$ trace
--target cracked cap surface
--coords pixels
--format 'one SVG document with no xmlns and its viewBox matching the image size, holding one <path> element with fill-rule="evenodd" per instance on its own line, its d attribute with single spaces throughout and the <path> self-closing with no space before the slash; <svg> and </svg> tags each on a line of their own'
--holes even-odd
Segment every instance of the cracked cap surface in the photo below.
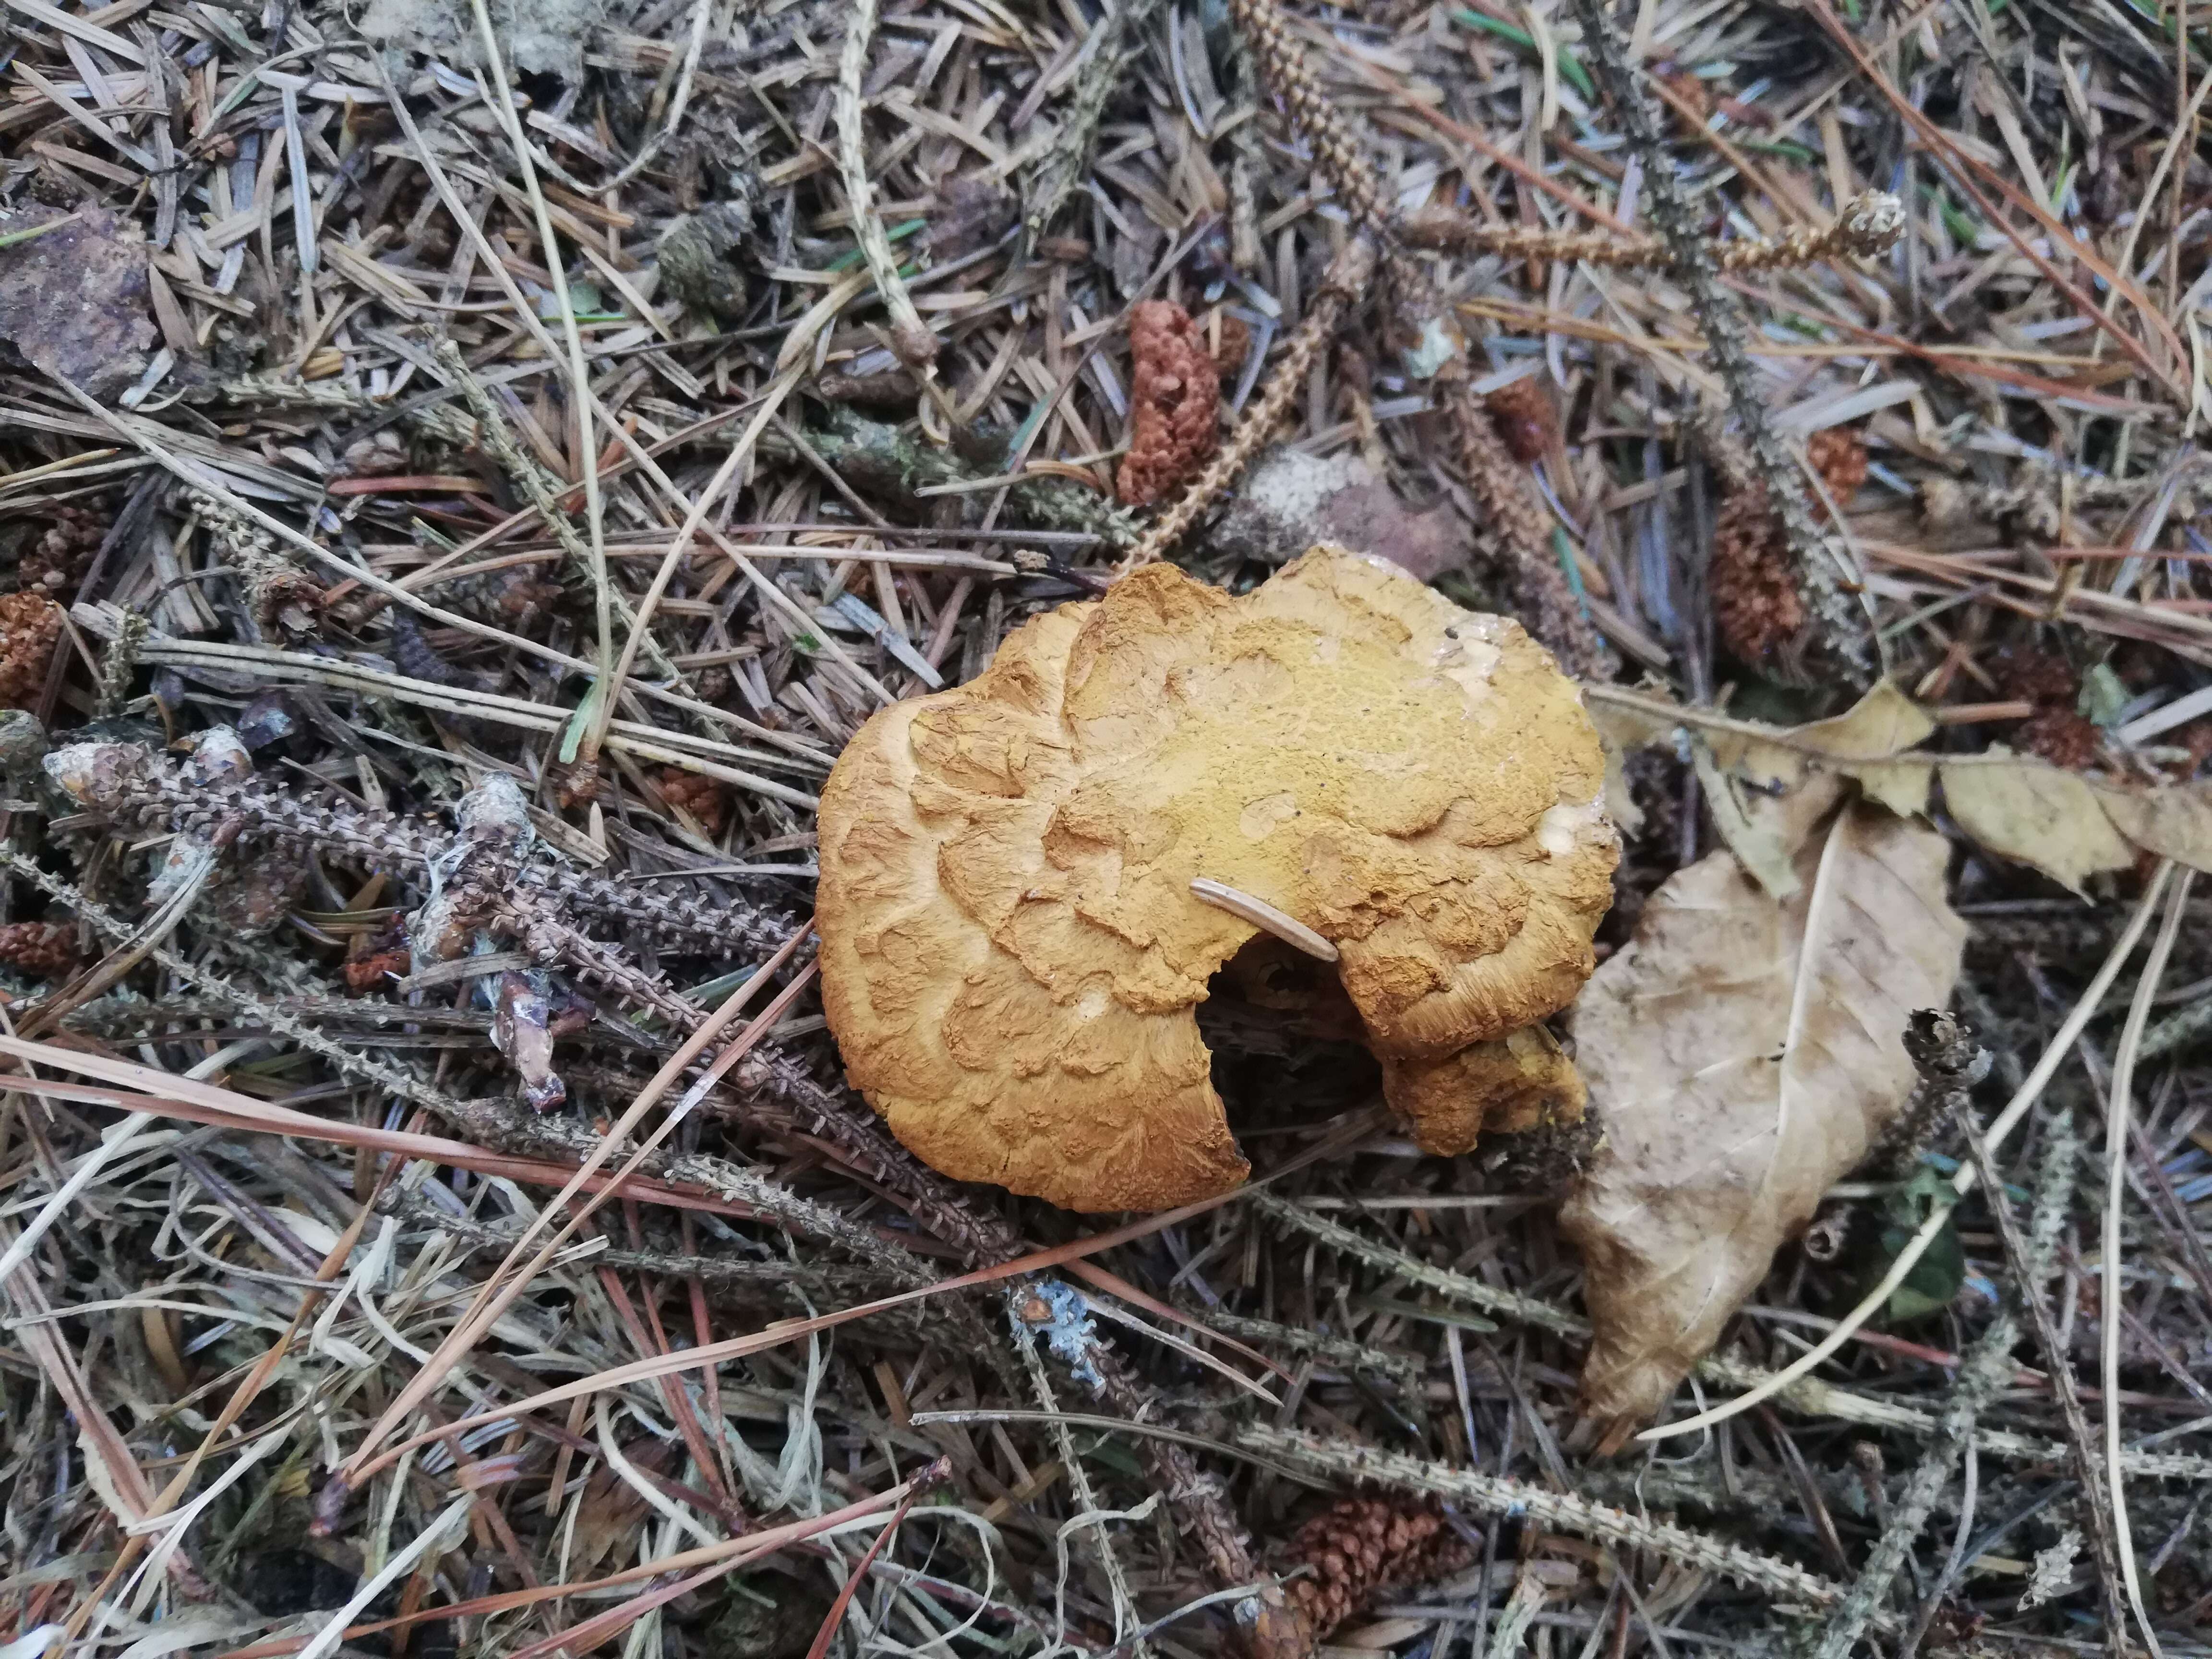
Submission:
<svg viewBox="0 0 2212 1659">
<path fill-rule="evenodd" d="M 1382 561 L 1322 546 L 1237 598 L 1160 564 L 1137 570 L 1099 600 L 1062 605 L 1010 635 L 987 672 L 968 685 L 879 711 L 844 750 L 822 795 L 818 918 L 824 1008 L 851 1077 L 902 1143 L 940 1171 L 1088 1211 L 1166 1207 L 1221 1193 L 1245 1177 L 1193 1015 L 1213 975 L 1258 930 L 1190 896 L 1190 880 L 1208 876 L 1273 903 L 1338 945 L 1340 977 L 1378 1055 L 1433 1062 L 1547 1017 L 1571 999 L 1592 969 L 1591 935 L 1608 902 L 1619 842 L 1601 809 L 1602 751 L 1575 687 L 1515 622 L 1468 612 Z M 1440 1120 L 1430 1150 L 1465 1151 Z M 1402 1104 L 1422 1133 L 1425 1092 Z"/>
</svg>

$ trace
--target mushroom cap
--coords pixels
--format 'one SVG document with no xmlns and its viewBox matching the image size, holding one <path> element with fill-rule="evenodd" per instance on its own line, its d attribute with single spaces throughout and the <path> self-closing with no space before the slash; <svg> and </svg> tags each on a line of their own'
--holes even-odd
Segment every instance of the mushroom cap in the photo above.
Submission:
<svg viewBox="0 0 2212 1659">
<path fill-rule="evenodd" d="M 1382 1055 L 1384 1095 L 1394 1110 L 1410 1122 L 1417 1143 L 1426 1152 L 1449 1156 L 1468 1151 L 1485 1133 L 1522 1133 L 1546 1124 L 1580 1121 L 1587 1103 L 1587 1090 L 1571 1060 L 1543 1025 L 1532 1024 L 1464 1048 L 1438 1060 Z"/>
<path fill-rule="evenodd" d="M 1270 903 L 1337 945 L 1340 979 L 1377 1054 L 1432 1063 L 1543 1018 L 1571 1000 L 1592 969 L 1591 935 L 1609 900 L 1619 841 L 1602 811 L 1603 754 L 1575 686 L 1515 622 L 1467 612 L 1386 562 L 1324 545 L 1236 598 L 1163 564 L 1139 568 L 1097 600 L 1060 606 L 1010 635 L 987 672 L 968 685 L 879 711 L 846 748 L 822 793 L 817 922 L 824 1008 L 852 1079 L 907 1147 L 939 1170 L 1088 1211 L 1165 1207 L 1224 1192 L 1249 1173 L 1229 1133 L 1193 1012 L 1216 972 L 1258 929 L 1192 896 L 1192 879 L 1209 877 Z"/>
</svg>

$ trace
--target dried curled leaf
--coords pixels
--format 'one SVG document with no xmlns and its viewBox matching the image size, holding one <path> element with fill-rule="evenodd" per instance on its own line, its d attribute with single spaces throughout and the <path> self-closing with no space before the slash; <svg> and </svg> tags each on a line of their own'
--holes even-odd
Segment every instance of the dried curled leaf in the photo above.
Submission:
<svg viewBox="0 0 2212 1659">
<path fill-rule="evenodd" d="M 1723 852 L 1675 873 L 1649 902 L 1633 942 L 1598 969 L 1573 1012 L 1578 1063 L 1607 1136 L 1560 1216 L 1586 1262 L 1585 1293 L 1596 1330 L 1583 1376 L 1583 1407 L 1599 1419 L 1642 1421 L 1659 1408 L 1768 1269 L 1777 1249 L 1811 1220 L 1823 1190 L 1858 1163 L 1907 1099 L 1915 1075 L 1902 1040 L 1911 1012 L 1946 1004 L 1957 974 L 1965 929 L 1943 897 L 1948 843 L 1936 831 L 1855 803 L 1807 842 L 1797 858 L 1798 891 L 1785 902 L 1774 899 Z"/>
<path fill-rule="evenodd" d="M 2091 874 L 2127 868 L 2135 861 L 2134 848 L 2115 828 L 2090 786 L 2073 771 L 2014 755 L 2008 749 L 1994 745 L 1980 763 L 1948 764 L 1942 768 L 1945 801 L 1954 819 L 1966 834 L 1990 853 L 2031 866 L 2078 894 Z"/>
<path fill-rule="evenodd" d="M 2212 784 L 2197 782 L 2139 792 L 2096 786 L 2094 796 L 2112 825 L 2129 840 L 2147 851 L 2201 872 L 2212 872 Z"/>
</svg>

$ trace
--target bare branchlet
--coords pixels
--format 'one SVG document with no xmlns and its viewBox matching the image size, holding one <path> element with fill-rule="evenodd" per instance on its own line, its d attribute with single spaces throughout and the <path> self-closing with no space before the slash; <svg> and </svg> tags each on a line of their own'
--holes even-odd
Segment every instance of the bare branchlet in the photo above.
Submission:
<svg viewBox="0 0 2212 1659">
<path fill-rule="evenodd" d="M 274 842 L 356 859 L 374 866 L 421 872 L 454 846 L 452 832 L 432 821 L 359 807 L 337 797 L 315 798 L 253 775 L 233 781 L 195 781 L 177 767 L 133 744 L 82 744 L 71 765 L 83 782 L 71 790 L 82 805 L 118 824 L 206 834 L 223 822 L 236 821 L 242 842 Z M 793 918 L 749 904 L 710 902 L 673 889 L 623 884 L 536 856 L 520 860 L 511 872 L 516 893 L 535 896 L 556 913 L 641 933 L 666 949 L 726 957 L 771 951 L 796 925 Z"/>
<path fill-rule="evenodd" d="M 1844 555 L 1815 526 L 1806 492 L 1759 395 L 1758 374 L 1750 359 L 1741 306 L 1721 280 L 1720 269 L 1651 109 L 1630 67 L 1626 45 L 1605 0 L 1576 0 L 1585 45 L 1632 150 L 1644 166 L 1644 189 L 1651 216 L 1670 254 L 1670 270 L 1687 291 L 1703 325 L 1711 358 L 1729 389 L 1731 407 L 1784 526 L 1793 571 L 1810 620 L 1804 653 L 1807 668 L 1859 690 L 1872 684 L 1881 673 L 1881 651 L 1859 577 Z M 1863 216 L 1872 228 L 1885 223 L 1886 213 Z"/>
<path fill-rule="evenodd" d="M 2019 1336 L 2019 1323 L 2009 1309 L 2001 1309 L 1965 1353 L 1935 1429 L 1890 1512 L 1879 1540 L 1822 1635 L 1814 1659 L 1848 1659 L 1883 1607 L 1892 1587 L 1971 1443 L 1978 1415 L 1990 1405 L 2015 1373 L 2009 1352 Z M 1947 1014 L 1923 1010 L 1913 1017 L 1905 1041 L 1921 1077 L 1914 1103 L 1928 1101 L 1927 1111 L 1965 1124 L 1969 1137 L 1979 1142 L 1970 1107 L 1972 1087 L 1990 1070 L 1990 1058 L 1964 1026 Z"/>
<path fill-rule="evenodd" d="M 1489 411 L 1462 376 L 1445 388 L 1444 397 L 1465 481 L 1499 550 L 1498 573 L 1512 611 L 1554 653 L 1569 673 L 1585 680 L 1610 679 L 1618 663 L 1596 631 L 1585 607 L 1569 580 L 1561 557 L 1553 552 L 1548 514 L 1533 498 L 1525 468 L 1516 460 Z"/>
<path fill-rule="evenodd" d="M 1400 233 L 1413 247 L 1462 254 L 1491 254 L 1517 260 L 1578 263 L 1635 271 L 1670 267 L 1674 257 L 1665 240 L 1605 230 L 1563 230 L 1538 226 L 1483 222 L 1456 209 L 1433 206 L 1406 217 Z M 1705 248 L 1717 269 L 1731 273 L 1795 269 L 1838 258 L 1875 258 L 1888 252 L 1901 238 L 1905 216 L 1899 198 L 1887 192 L 1868 192 L 1848 200 L 1832 223 L 1821 228 L 1797 228 L 1780 236 L 1705 241 Z"/>
<path fill-rule="evenodd" d="M 1449 1467 L 1345 1440 L 1254 1425 L 1237 1433 L 1237 1444 L 1315 1475 L 1429 1494 L 1495 1514 L 1516 1514 L 1551 1528 L 1627 1548 L 1642 1550 L 1806 1607 L 1826 1608 L 1839 1605 L 1845 1588 L 1782 1559 L 1680 1526 L 1654 1520 L 1529 1483 Z M 1877 1614 L 1878 1626 L 1893 1622 Z"/>
<path fill-rule="evenodd" d="M 475 434 L 495 462 L 520 486 L 562 549 L 570 574 L 588 579 L 592 562 L 590 549 L 559 498 L 567 487 L 520 447 L 483 384 L 451 340 L 439 346 L 439 363 L 453 384 L 459 387 L 475 417 Z M 672 682 L 685 697 L 696 700 L 687 678 L 647 628 L 641 641 L 641 652 L 657 672 Z M 620 586 L 610 585 L 608 591 L 615 617 L 629 632 L 636 632 L 639 617 Z"/>
<path fill-rule="evenodd" d="M 1250 1206 L 1275 1223 L 1367 1263 L 1378 1271 L 1494 1316 L 1578 1340 L 1588 1340 L 1589 1322 L 1540 1300 L 1419 1260 L 1262 1190 L 1247 1200 Z M 1809 1376 L 1799 1379 L 1777 1397 L 1777 1402 L 1810 1417 L 1826 1417 L 1917 1436 L 1931 1435 L 1937 1426 L 1934 1414 L 1891 1398 L 1860 1394 Z M 2155 1449 L 2132 1449 L 2123 1453 L 2123 1466 L 2132 1475 L 2188 1482 L 2212 1480 L 2212 1458 Z M 2064 1462 L 2067 1450 L 2054 1442 L 2011 1431 L 1984 1428 L 1975 1431 L 1979 1452 L 2015 1463 Z M 1695 1372 L 1700 1378 L 1734 1390 L 1750 1390 L 1771 1380 L 1771 1370 L 1715 1353 L 1699 1361 Z"/>
<path fill-rule="evenodd" d="M 1230 11 L 1250 46 L 1262 78 L 1312 152 L 1315 165 L 1374 246 L 1368 269 L 1379 267 L 1395 337 L 1412 373 L 1433 383 L 1450 419 L 1462 465 L 1486 531 L 1497 547 L 1508 603 L 1571 672 L 1584 678 L 1610 678 L 1617 665 L 1554 553 L 1548 515 L 1533 496 L 1528 479 L 1469 386 L 1466 345 L 1461 329 L 1426 272 L 1409 252 L 1402 222 L 1382 187 L 1369 147 L 1321 86 L 1276 0 L 1231 0 Z M 1317 301 L 1260 401 L 1218 461 L 1147 537 L 1122 568 L 1131 568 L 1173 543 L 1212 499 L 1226 490 L 1270 434 L 1340 319 L 1336 307 L 1323 319 Z M 1254 431 L 1255 417 L 1265 415 L 1267 425 Z M 1364 288 L 1368 270 L 1363 269 L 1354 287 Z"/>
<path fill-rule="evenodd" d="M 1311 149 L 1314 167 L 1362 229 L 1377 238 L 1390 234 L 1394 214 L 1378 184 L 1378 171 L 1357 131 L 1346 122 L 1312 70 L 1276 0 L 1228 0 L 1229 13 L 1252 51 L 1264 85 L 1284 104 L 1287 115 Z"/>
</svg>

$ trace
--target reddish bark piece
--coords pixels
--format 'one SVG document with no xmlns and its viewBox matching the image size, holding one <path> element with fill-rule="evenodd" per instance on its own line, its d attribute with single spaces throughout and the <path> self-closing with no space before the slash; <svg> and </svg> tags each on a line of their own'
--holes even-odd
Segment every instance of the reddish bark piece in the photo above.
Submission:
<svg viewBox="0 0 2212 1659">
<path fill-rule="evenodd" d="M 108 398 L 128 387 L 145 371 L 145 353 L 157 339 L 150 315 L 146 247 L 105 212 L 87 208 L 73 216 L 74 222 L 0 249 L 0 337 L 23 361 L 45 372 L 63 376 L 96 398 Z M 48 209 L 32 207 L 0 216 L 0 235 L 39 228 L 62 217 Z"/>
</svg>

